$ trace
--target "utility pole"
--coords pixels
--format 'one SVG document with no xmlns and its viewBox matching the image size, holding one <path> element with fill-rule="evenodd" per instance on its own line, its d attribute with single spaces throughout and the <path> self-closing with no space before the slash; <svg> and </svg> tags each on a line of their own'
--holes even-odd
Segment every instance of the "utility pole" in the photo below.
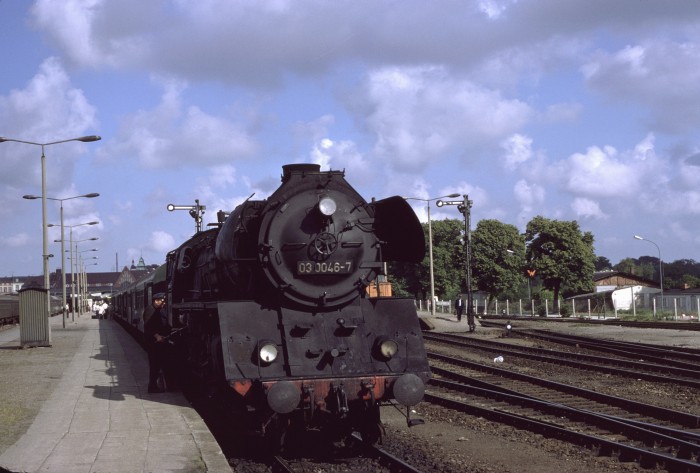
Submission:
<svg viewBox="0 0 700 473">
<path fill-rule="evenodd" d="M 470 210 L 473 202 L 469 200 L 468 195 L 464 194 L 463 197 L 463 202 L 458 206 L 458 210 L 464 215 L 465 227 L 465 247 L 466 259 L 465 257 L 466 275 L 467 301 L 467 317 L 470 331 L 475 331 L 475 318 L 471 280 L 471 251 Z"/>
<path fill-rule="evenodd" d="M 464 215 L 465 227 L 465 235 L 464 239 L 465 249 L 465 256 L 467 300 L 467 318 L 470 332 L 475 331 L 475 314 L 473 300 L 473 295 L 471 283 L 471 243 L 470 220 L 470 210 L 473 202 L 469 200 L 468 195 L 465 194 L 462 201 L 444 201 L 440 200 L 436 202 L 436 207 L 441 207 L 445 205 L 457 205 L 459 212 Z"/>
</svg>

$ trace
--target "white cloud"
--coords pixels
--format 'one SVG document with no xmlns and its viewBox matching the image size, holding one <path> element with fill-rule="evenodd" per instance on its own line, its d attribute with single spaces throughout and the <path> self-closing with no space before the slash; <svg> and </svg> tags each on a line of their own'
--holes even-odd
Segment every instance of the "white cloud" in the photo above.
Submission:
<svg viewBox="0 0 700 473">
<path fill-rule="evenodd" d="M 519 134 L 514 134 L 502 142 L 501 146 L 506 152 L 504 156 L 505 166 L 508 170 L 513 170 L 519 165 L 528 161 L 532 156 L 532 138 Z"/>
<path fill-rule="evenodd" d="M 593 145 L 584 153 L 577 153 L 571 156 L 568 161 L 568 167 L 566 175 L 567 187 L 570 191 L 602 196 L 613 196 L 621 193 L 626 194 L 634 192 L 637 187 L 635 181 L 637 177 L 630 174 L 630 168 L 618 160 L 617 151 L 612 147 L 608 146 L 601 148 Z"/>
<path fill-rule="evenodd" d="M 279 164 L 312 160 L 326 168 L 346 169 L 349 182 L 364 193 L 437 196 L 459 189 L 475 201 L 474 216 L 522 222 L 536 213 L 563 219 L 579 218 L 602 234 L 596 241 L 612 241 L 609 221 L 653 220 L 669 234 L 697 234 L 699 171 L 691 156 L 698 146 L 700 79 L 700 3 L 694 0 L 640 3 L 636 0 L 605 2 L 478 0 L 443 3 L 440 9 L 422 0 L 377 3 L 366 0 L 244 1 L 215 0 L 156 2 L 89 0 L 35 0 L 30 29 L 20 27 L 21 41 L 11 35 L 3 46 L 7 57 L 17 54 L 0 99 L 0 129 L 3 135 L 49 140 L 98 133 L 96 103 L 103 123 L 100 159 L 76 163 L 77 154 L 92 145 L 68 144 L 47 148 L 51 196 L 88 192 L 95 181 L 104 185 L 107 235 L 125 234 L 121 247 L 148 249 L 149 231 L 156 227 L 179 242 L 191 235 L 191 220 L 186 214 L 174 219 L 163 210 L 166 202 L 182 204 L 201 198 L 213 220 L 216 208 L 230 209 L 253 192 L 261 199 L 279 185 Z M 40 179 L 37 147 L 7 143 L 0 145 L 3 167 L 0 206 L 3 217 L 16 217 L 10 228 L 39 237 L 36 203 L 16 204 L 17 195 L 36 193 Z M 84 222 L 83 215 L 101 215 L 91 208 L 70 208 L 70 222 Z M 42 46 L 22 55 L 24 38 Z M 433 214 L 458 219 L 455 208 L 438 211 Z M 37 66 L 46 50 L 56 55 Z M 134 203 L 121 208 L 117 199 Z"/>
<path fill-rule="evenodd" d="M 4 137 L 39 143 L 53 142 L 94 134 L 98 124 L 96 108 L 85 98 L 84 92 L 74 86 L 58 58 L 48 58 L 41 63 L 39 70 L 23 88 L 14 89 L 6 97 L 0 97 L 0 128 Z M 0 150 L 3 164 L 3 171 L 0 175 L 0 183 L 18 186 L 29 184 L 38 185 L 40 181 L 39 164 L 41 149 L 37 146 L 9 142 L 3 144 Z M 50 157 L 52 164 L 51 173 L 47 173 L 48 186 L 67 181 L 67 176 L 72 174 L 74 161 L 85 152 L 85 145 L 73 142 L 67 142 L 45 148 L 45 155 Z"/>
<path fill-rule="evenodd" d="M 174 237 L 170 234 L 166 232 L 162 231 L 155 231 L 151 233 L 149 245 L 152 250 L 161 253 L 166 253 L 177 247 L 176 241 Z"/>
<path fill-rule="evenodd" d="M 497 91 L 485 89 L 469 81 L 456 78 L 440 67 L 420 67 L 402 68 L 395 67 L 376 70 L 369 74 L 366 86 L 366 98 L 374 112 L 367 117 L 368 126 L 377 137 L 376 154 L 394 166 L 410 170 L 419 170 L 445 154 L 475 147 L 485 143 L 497 142 L 521 127 L 530 118 L 531 110 L 526 104 L 517 100 L 504 99 Z"/>
<path fill-rule="evenodd" d="M 654 150 L 654 135 L 648 135 L 630 151 L 621 154 L 611 146 L 598 147 L 593 145 L 584 153 L 576 153 L 569 157 L 565 164 L 560 168 L 562 175 L 566 177 L 566 187 L 571 193 L 597 197 L 634 196 L 663 178 L 664 166 L 656 156 Z"/>
<path fill-rule="evenodd" d="M 545 200 L 546 194 L 545 188 L 537 184 L 522 179 L 517 181 L 513 189 L 513 195 L 520 208 L 517 214 L 517 221 L 520 226 L 524 228 L 524 224 L 536 215 L 543 215 L 543 204 Z"/>
<path fill-rule="evenodd" d="M 694 101 L 687 98 L 700 96 L 700 44 L 689 42 L 676 42 L 660 39 L 647 39 L 637 44 L 629 45 L 613 53 L 600 51 L 583 66 L 582 71 L 589 85 L 614 100 L 644 105 L 648 109 L 650 125 L 659 130 L 671 133 L 679 133 L 697 129 L 700 124 L 700 110 Z"/>
<path fill-rule="evenodd" d="M 603 219 L 608 217 L 602 212 L 598 203 L 590 199 L 584 198 L 577 198 L 572 202 L 571 207 L 574 213 L 577 218 L 592 218 Z"/>
<path fill-rule="evenodd" d="M 1 238 L 0 240 L 3 246 L 7 246 L 11 248 L 17 248 L 26 246 L 30 240 L 29 235 L 25 233 L 20 233 L 6 237 Z"/>
<path fill-rule="evenodd" d="M 583 111 L 583 105 L 576 103 L 557 103 L 548 106 L 544 114 L 544 119 L 550 122 L 576 122 Z"/>
<path fill-rule="evenodd" d="M 509 6 L 509 5 L 517 2 L 517 0 L 478 0 L 478 7 L 481 12 L 485 13 L 488 18 L 494 20 L 498 19 Z"/>
<path fill-rule="evenodd" d="M 231 165 L 223 164 L 225 165 L 213 166 L 210 170 L 210 176 L 208 181 L 213 187 L 222 188 L 235 185 L 237 180 L 236 175 L 236 169 Z"/>
<path fill-rule="evenodd" d="M 529 183 L 524 180 L 519 180 L 514 187 L 514 194 L 516 199 L 524 210 L 531 212 L 539 205 L 543 203 L 545 198 L 546 193 L 544 188 L 534 183 Z"/>
<path fill-rule="evenodd" d="M 208 114 L 196 106 L 185 107 L 182 102 L 182 95 L 187 86 L 183 81 L 171 80 L 159 80 L 163 87 L 161 101 L 153 110 L 140 110 L 124 118 L 117 133 L 116 139 L 100 150 L 99 156 L 102 161 L 117 160 L 122 156 L 135 156 L 142 168 L 153 169 L 167 168 L 172 169 L 185 165 L 221 165 L 238 159 L 247 158 L 253 155 L 257 149 L 257 145 L 253 137 L 238 124 L 231 119 Z"/>
<path fill-rule="evenodd" d="M 314 145 L 310 153 L 310 157 L 313 162 L 321 165 L 321 169 L 326 170 L 330 169 L 339 170 L 346 170 L 346 172 L 358 178 L 368 173 L 369 164 L 365 158 L 358 150 L 354 142 L 347 140 L 334 141 L 328 138 L 323 138 L 320 142 Z"/>
</svg>

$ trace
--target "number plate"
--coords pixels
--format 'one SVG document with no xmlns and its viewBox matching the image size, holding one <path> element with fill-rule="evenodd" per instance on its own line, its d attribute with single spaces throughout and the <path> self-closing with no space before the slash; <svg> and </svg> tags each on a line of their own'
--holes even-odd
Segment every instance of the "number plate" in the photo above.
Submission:
<svg viewBox="0 0 700 473">
<path fill-rule="evenodd" d="M 346 261 L 322 262 L 300 261 L 297 264 L 297 274 L 301 276 L 306 275 L 316 275 L 339 274 L 348 274 L 352 272 L 352 261 Z"/>
</svg>

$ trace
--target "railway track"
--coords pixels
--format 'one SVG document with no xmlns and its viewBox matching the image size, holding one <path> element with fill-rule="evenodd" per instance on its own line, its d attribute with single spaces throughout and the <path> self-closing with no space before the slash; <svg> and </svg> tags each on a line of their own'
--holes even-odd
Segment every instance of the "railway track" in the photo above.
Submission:
<svg viewBox="0 0 700 473">
<path fill-rule="evenodd" d="M 700 323 L 687 321 L 628 321 L 617 319 L 593 319 L 573 317 L 567 318 L 557 318 L 547 317 L 547 318 L 527 316 L 520 316 L 515 314 L 505 315 L 490 315 L 481 317 L 480 322 L 482 326 L 493 323 L 502 323 L 496 321 L 512 321 L 516 322 L 520 320 L 536 323 L 541 322 L 548 322 L 566 324 L 572 323 L 603 326 L 608 325 L 638 328 L 683 330 L 700 331 Z"/>
<path fill-rule="evenodd" d="M 697 428 L 700 424 L 698 416 L 593 392 L 472 362 L 430 353 L 431 359 L 439 364 L 453 366 L 450 370 L 435 365 L 432 372 L 439 377 L 432 380 L 425 400 L 441 406 L 584 446 L 593 450 L 600 455 L 616 456 L 623 461 L 635 461 L 647 468 L 662 467 L 670 471 L 700 472 L 700 432 Z M 459 365 L 459 374 L 453 369 Z"/>
<path fill-rule="evenodd" d="M 678 429 L 700 429 L 700 416 L 693 414 L 657 406 L 649 403 L 636 401 L 546 379 L 492 366 L 435 353 L 429 352 L 428 356 L 432 363 L 433 374 L 439 376 L 430 381 L 430 385 L 438 385 L 442 382 L 440 378 L 455 380 L 461 384 L 483 389 L 526 397 L 597 412 L 612 417 L 626 418 L 650 425 L 657 422 L 661 422 L 668 427 Z"/>
<path fill-rule="evenodd" d="M 648 362 L 684 368 L 697 371 L 700 364 L 700 351 L 694 348 L 661 346 L 641 343 L 635 343 L 613 340 L 604 340 L 572 335 L 556 333 L 538 329 L 526 329 L 515 332 L 518 337 L 539 339 L 566 346 L 572 346 L 593 351 L 608 353 L 615 356 L 636 359 L 642 358 Z"/>
<path fill-rule="evenodd" d="M 270 461 L 270 468 L 273 472 L 284 473 L 293 473 L 313 471 L 370 471 L 398 473 L 421 473 L 421 470 L 378 446 L 373 444 L 372 446 L 363 446 L 363 456 L 358 456 L 340 461 L 327 462 L 297 458 L 288 458 L 278 455 L 273 456 Z M 358 445 L 362 445 L 362 439 L 357 433 L 352 436 Z M 339 469 L 339 464 L 343 466 Z"/>
<path fill-rule="evenodd" d="M 457 399 L 428 392 L 425 397 L 426 401 L 493 421 L 532 431 L 545 436 L 567 441 L 594 450 L 598 455 L 615 456 L 622 462 L 635 461 L 645 468 L 655 468 L 660 467 L 672 472 L 682 472 L 695 473 L 700 472 L 700 465 L 697 461 L 697 444 L 661 435 L 652 436 L 644 428 L 573 409 L 519 397 L 497 394 L 486 407 L 473 399 L 465 398 Z M 497 400 L 498 404 L 494 405 L 492 400 Z"/>
<path fill-rule="evenodd" d="M 648 381 L 670 383 L 697 388 L 700 388 L 700 365 L 686 364 L 682 367 L 672 365 L 668 363 L 640 361 L 620 357 L 592 355 L 576 352 L 559 351 L 472 338 L 442 333 L 427 333 L 423 335 L 426 341 L 437 342 L 467 349 L 476 349 L 500 356 L 506 355 L 533 360 L 538 362 L 569 366 L 577 369 L 600 372 L 637 379 L 643 379 Z"/>
</svg>

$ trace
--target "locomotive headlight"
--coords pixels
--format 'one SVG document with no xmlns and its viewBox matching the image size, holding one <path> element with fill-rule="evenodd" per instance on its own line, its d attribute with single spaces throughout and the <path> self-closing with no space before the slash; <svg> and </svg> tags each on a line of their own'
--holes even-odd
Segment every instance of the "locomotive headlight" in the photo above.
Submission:
<svg viewBox="0 0 700 473">
<path fill-rule="evenodd" d="M 399 347 L 397 341 L 387 337 L 379 337 L 375 342 L 375 355 L 380 359 L 387 361 L 393 358 L 397 354 Z"/>
<path fill-rule="evenodd" d="M 259 346 L 259 350 L 258 354 L 261 361 L 265 363 L 271 363 L 277 358 L 278 354 L 278 350 L 276 345 L 272 342 L 264 341 Z"/>
<path fill-rule="evenodd" d="M 380 345 L 380 351 L 383 356 L 389 359 L 396 355 L 398 351 L 398 345 L 396 341 L 392 340 L 384 340 Z"/>
<path fill-rule="evenodd" d="M 332 198 L 325 196 L 320 199 L 319 204 L 319 209 L 322 214 L 328 217 L 332 216 L 335 212 L 337 208 L 337 204 Z"/>
</svg>

